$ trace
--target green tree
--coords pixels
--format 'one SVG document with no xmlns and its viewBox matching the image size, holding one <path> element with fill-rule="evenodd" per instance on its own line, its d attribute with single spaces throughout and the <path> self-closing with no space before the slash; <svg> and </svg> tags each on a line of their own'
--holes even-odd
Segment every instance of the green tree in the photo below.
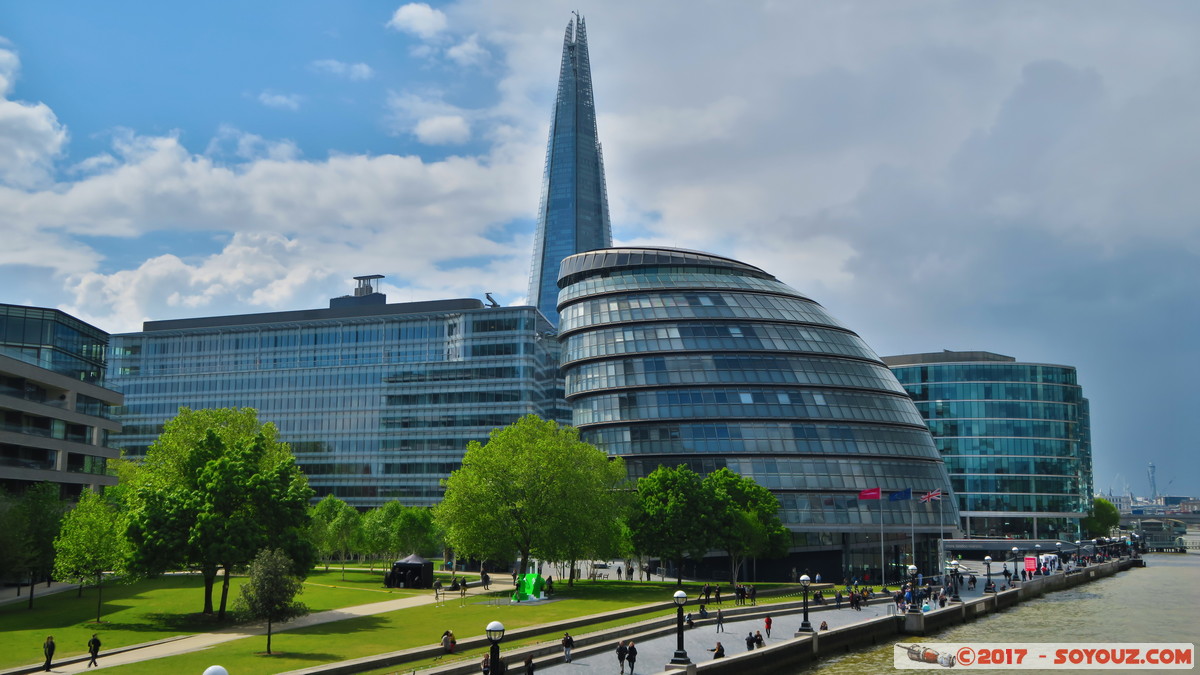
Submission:
<svg viewBox="0 0 1200 675">
<path fill-rule="evenodd" d="M 22 532 L 25 554 L 23 558 L 25 569 L 30 580 L 29 608 L 33 608 L 34 588 L 39 580 L 51 581 L 55 557 L 54 540 L 58 535 L 66 506 L 60 497 L 60 489 L 58 485 L 42 482 L 27 488 L 16 503 L 16 514 L 23 524 Z"/>
<path fill-rule="evenodd" d="M 272 624 L 308 614 L 308 608 L 294 598 L 303 591 L 303 580 L 294 574 L 295 563 L 282 551 L 277 549 L 262 549 L 249 565 L 249 580 L 241 587 L 241 595 L 236 605 L 237 609 L 254 619 L 267 621 L 267 654 L 271 654 Z"/>
<path fill-rule="evenodd" d="M 1116 506 L 1104 498 L 1096 497 L 1088 516 L 1081 520 L 1081 526 L 1087 533 L 1087 537 L 1108 536 L 1114 528 L 1120 524 L 1120 513 Z"/>
<path fill-rule="evenodd" d="M 531 553 L 547 559 L 561 558 L 567 550 L 586 550 L 586 540 L 596 532 L 595 521 L 610 523 L 617 517 L 611 493 L 625 480 L 624 463 L 579 440 L 577 430 L 529 414 L 508 427 L 493 430 L 487 445 L 474 441 L 468 445 L 461 469 L 454 471 L 444 483 L 446 491 L 443 501 L 434 508 L 434 521 L 444 530 L 446 542 L 460 554 L 481 560 L 502 561 L 519 554 L 521 572 L 527 571 Z"/>
<path fill-rule="evenodd" d="M 368 557 L 369 565 L 372 570 L 377 559 L 391 557 L 395 552 L 394 541 L 395 523 L 404 507 L 397 501 L 393 500 L 379 507 L 369 510 L 362 514 L 361 540 L 364 554 Z"/>
<path fill-rule="evenodd" d="M 330 557 L 337 555 L 341 561 L 343 581 L 345 577 L 345 563 L 347 558 L 361 549 L 363 540 L 362 525 L 362 517 L 355 508 L 330 493 L 313 507 L 311 512 L 313 539 L 323 555 Z"/>
<path fill-rule="evenodd" d="M 96 579 L 97 593 L 96 622 L 101 620 L 103 577 L 106 571 L 119 570 L 127 556 L 126 522 L 123 515 L 100 495 L 86 488 L 82 493 L 78 502 L 64 517 L 59 535 L 54 541 L 55 552 L 54 576 L 63 581 L 81 578 L 92 578 Z"/>
<path fill-rule="evenodd" d="M 23 575 L 27 572 L 29 564 L 29 553 L 25 521 L 19 508 L 19 501 L 16 497 L 0 491 L 0 582 L 9 581 L 17 581 L 18 593 Z"/>
<path fill-rule="evenodd" d="M 212 593 L 218 571 L 225 570 L 218 620 L 225 617 L 230 574 L 250 561 L 256 551 L 266 547 L 282 548 L 297 565 L 296 574 L 306 573 L 315 558 L 307 535 L 307 503 L 312 494 L 287 445 L 279 441 L 273 424 L 259 424 L 253 408 L 192 411 L 182 407 L 178 416 L 168 422 L 140 465 L 121 471 L 128 475 L 129 537 L 132 547 L 130 570 L 151 576 L 184 565 L 198 567 L 205 581 L 204 613 L 213 614 Z"/>
<path fill-rule="evenodd" d="M 713 505 L 707 496 L 700 476 L 682 464 L 674 468 L 661 466 L 637 482 L 636 498 L 632 511 L 630 526 L 634 549 L 640 553 L 663 558 L 675 562 L 678 584 L 682 586 L 682 562 L 685 557 L 700 558 L 710 549 L 714 541 L 712 530 Z"/>
<path fill-rule="evenodd" d="M 429 554 L 442 547 L 442 539 L 440 531 L 434 519 L 434 511 L 428 507 L 405 507 L 401 510 L 395 529 L 395 540 L 397 557 L 401 558 L 408 554 Z"/>
<path fill-rule="evenodd" d="M 702 484 L 706 497 L 713 506 L 711 529 L 716 546 L 726 551 L 730 559 L 731 579 L 737 582 L 742 565 L 747 557 L 777 557 L 786 554 L 791 537 L 778 516 L 780 505 L 775 495 L 752 479 L 735 473 L 724 467 L 704 477 Z"/>
</svg>

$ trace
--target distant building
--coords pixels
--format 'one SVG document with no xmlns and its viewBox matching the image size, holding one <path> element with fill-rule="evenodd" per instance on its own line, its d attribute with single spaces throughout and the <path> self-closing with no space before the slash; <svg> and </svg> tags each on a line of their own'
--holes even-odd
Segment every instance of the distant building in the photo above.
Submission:
<svg viewBox="0 0 1200 675">
<path fill-rule="evenodd" d="M 938 537 L 952 532 L 959 516 L 952 499 L 922 503 L 920 497 L 937 489 L 950 496 L 951 486 L 945 466 L 919 413 L 894 376 L 861 338 L 829 315 L 824 308 L 757 267 L 717 255 L 664 248 L 612 248 L 573 255 L 562 262 L 559 283 L 560 338 L 567 399 L 583 439 L 624 458 L 633 479 L 647 475 L 661 465 L 685 464 L 701 475 L 725 467 L 770 489 L 782 503 L 781 519 L 793 534 L 792 555 L 785 561 L 756 561 L 759 578 L 785 578 L 793 567 L 824 573 L 826 579 L 869 578 L 879 581 L 882 564 L 890 581 L 899 579 L 913 560 L 925 575 L 941 571 Z M 877 488 L 882 499 L 859 499 L 860 492 Z M 909 488 L 913 499 L 892 501 Z"/>
<path fill-rule="evenodd" d="M 112 419 L 113 409 L 122 403 L 122 395 L 105 386 L 105 356 L 108 334 L 59 310 L 0 304 L 0 411 L 3 415 L 3 425 L 0 429 L 0 489 L 16 494 L 33 484 L 44 482 L 59 484 L 61 497 L 73 500 L 86 486 L 98 491 L 118 481 L 107 473 L 107 461 L 119 455 L 109 444 L 109 434 L 120 430 L 120 424 Z"/>
<path fill-rule="evenodd" d="M 320 498 L 330 493 L 358 507 L 373 507 L 396 498 L 408 505 L 433 505 L 442 499 L 441 481 L 459 466 L 468 441 L 486 441 L 490 432 L 532 412 L 548 419 L 565 419 L 557 368 L 558 348 L 551 325 L 532 307 L 486 307 L 477 299 L 461 299 L 391 304 L 374 288 L 378 275 L 359 277 L 355 295 L 330 300 L 331 308 L 147 322 L 142 332 L 113 335 L 110 378 L 125 391 L 124 431 L 116 442 L 133 457 L 142 456 L 178 408 L 254 407 L 262 421 L 275 423 Z"/>
<path fill-rule="evenodd" d="M 1089 411 L 1073 366 L 1017 362 L 1013 357 L 987 352 L 943 352 L 883 357 L 912 398 L 929 427 L 950 474 L 967 536 L 1079 539 L 1079 521 L 1089 513 L 1093 494 Z"/>
<path fill-rule="evenodd" d="M 577 15 L 577 21 L 568 24 L 564 41 L 558 89 L 549 135 L 529 290 L 529 303 L 539 309 L 552 324 L 557 325 L 557 280 L 560 261 L 574 253 L 611 246 L 611 232 L 601 147 L 598 138 L 585 20 Z"/>
</svg>

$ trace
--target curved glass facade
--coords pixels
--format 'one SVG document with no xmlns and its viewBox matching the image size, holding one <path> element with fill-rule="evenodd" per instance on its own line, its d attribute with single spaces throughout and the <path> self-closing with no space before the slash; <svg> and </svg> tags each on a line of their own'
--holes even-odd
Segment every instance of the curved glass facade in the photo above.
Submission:
<svg viewBox="0 0 1200 675">
<path fill-rule="evenodd" d="M 794 555 L 807 555 L 805 566 L 823 551 L 836 550 L 840 572 L 880 571 L 880 525 L 888 546 L 888 579 L 911 560 L 914 531 L 918 564 L 935 560 L 933 546 L 942 524 L 953 525 L 958 514 L 951 504 L 890 501 L 887 495 L 911 488 L 916 498 L 933 489 L 950 490 L 948 474 L 918 410 L 889 370 L 859 336 L 831 317 L 823 307 L 756 267 L 721 256 L 675 249 L 621 248 L 580 253 L 564 260 L 558 277 L 561 357 L 573 422 L 585 440 L 624 458 L 633 477 L 645 476 L 660 465 L 686 464 L 701 474 L 725 467 L 752 478 L 775 493 L 782 505 L 781 517 L 794 534 Z M 860 490 L 883 488 L 883 500 L 858 500 Z"/>
<path fill-rule="evenodd" d="M 1020 363 L 1010 357 L 984 352 L 945 352 L 884 358 L 926 421 L 943 456 L 959 501 L 964 531 L 970 536 L 1078 539 L 1079 519 L 1086 516 L 1092 497 L 1090 439 L 1086 402 L 1072 366 Z"/>
</svg>

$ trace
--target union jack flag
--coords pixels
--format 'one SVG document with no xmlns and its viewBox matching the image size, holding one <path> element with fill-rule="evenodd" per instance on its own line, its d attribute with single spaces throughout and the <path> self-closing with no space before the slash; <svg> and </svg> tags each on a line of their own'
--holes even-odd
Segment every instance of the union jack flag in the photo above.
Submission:
<svg viewBox="0 0 1200 675">
<path fill-rule="evenodd" d="M 921 497 L 921 503 L 927 503 L 934 500 L 941 500 L 942 496 L 942 492 L 939 488 L 929 492 L 925 495 Z"/>
</svg>

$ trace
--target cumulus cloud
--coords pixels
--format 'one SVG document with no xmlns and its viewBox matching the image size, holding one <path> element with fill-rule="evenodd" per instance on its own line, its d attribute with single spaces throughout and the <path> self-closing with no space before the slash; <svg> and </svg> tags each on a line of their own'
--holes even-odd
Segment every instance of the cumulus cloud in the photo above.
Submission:
<svg viewBox="0 0 1200 675">
<path fill-rule="evenodd" d="M 60 123 L 52 110 L 43 103 L 31 103 L 9 99 L 19 72 L 20 60 L 15 52 L 0 45 L 0 184 L 22 189 L 30 189 L 45 186 L 52 181 L 54 160 L 59 157 L 67 141 L 67 128 Z"/>
<path fill-rule="evenodd" d="M 420 120 L 416 125 L 414 132 L 418 139 L 423 143 L 431 145 L 460 144 L 466 142 L 470 136 L 470 130 L 468 122 L 462 116 L 435 116 Z"/>
<path fill-rule="evenodd" d="M 488 56 L 488 52 L 479 44 L 478 35 L 472 34 L 468 38 L 446 50 L 446 56 L 453 61 L 463 66 L 475 65 L 484 61 Z"/>
<path fill-rule="evenodd" d="M 301 97 L 297 94 L 285 94 L 269 90 L 265 90 L 258 95 L 258 101 L 263 105 L 268 107 L 295 111 L 300 108 Z"/>
<path fill-rule="evenodd" d="M 397 9 L 387 24 L 387 26 L 395 30 L 412 34 L 427 40 L 436 36 L 447 28 L 447 18 L 445 14 L 425 3 L 410 3 L 402 6 Z"/>
<path fill-rule="evenodd" d="M 361 81 L 371 79 L 374 74 L 373 68 L 364 63 L 348 63 L 332 59 L 314 60 L 311 65 L 315 71 L 332 75 L 354 81 Z"/>
<path fill-rule="evenodd" d="M 205 150 L 205 155 L 212 157 L 228 156 L 241 160 L 251 160 L 266 159 L 278 161 L 288 161 L 298 159 L 302 152 L 292 140 L 270 140 L 258 135 L 244 132 L 230 125 L 222 125 Z"/>
<path fill-rule="evenodd" d="M 412 133 L 420 142 L 430 145 L 462 144 L 471 138 L 471 118 L 476 114 L 445 102 L 440 92 L 431 92 L 424 96 L 412 93 L 397 94 L 393 93 L 389 95 L 388 106 L 391 113 L 389 121 L 391 126 L 396 133 Z"/>
</svg>

